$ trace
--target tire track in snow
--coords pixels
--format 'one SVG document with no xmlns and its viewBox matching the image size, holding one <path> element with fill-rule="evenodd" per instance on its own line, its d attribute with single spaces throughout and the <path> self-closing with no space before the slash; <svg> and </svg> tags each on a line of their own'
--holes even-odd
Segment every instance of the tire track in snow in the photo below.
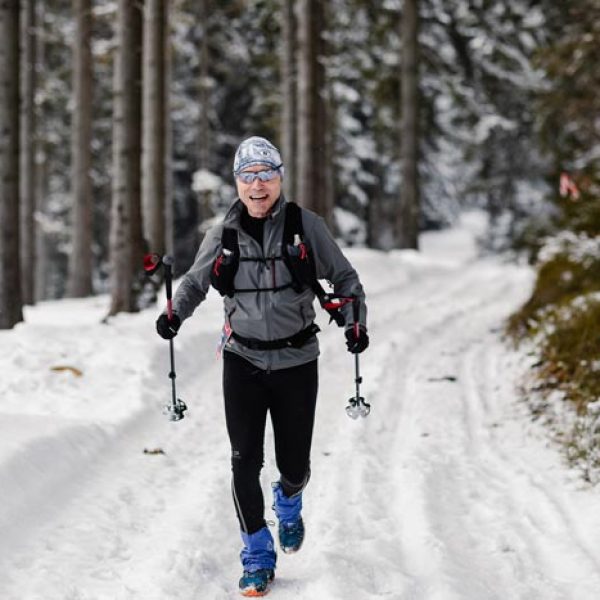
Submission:
<svg viewBox="0 0 600 600">
<path fill-rule="evenodd" d="M 408 405 L 404 408 L 412 415 L 404 423 L 400 442 L 393 444 L 393 455 L 406 457 L 407 473 L 401 480 L 405 489 L 392 490 L 401 500 L 395 511 L 403 546 L 402 562 L 410 567 L 411 583 L 406 592 L 408 597 L 428 599 L 466 598 L 462 590 L 456 591 L 447 564 L 447 542 L 436 528 L 436 515 L 431 514 L 431 501 L 445 497 L 446 489 L 431 491 L 431 481 L 441 481 L 456 460 L 456 449 L 467 434 L 463 428 L 458 427 L 448 435 L 447 429 L 452 424 L 445 412 L 440 415 L 440 422 L 436 428 L 435 416 L 448 401 L 446 390 L 462 385 L 444 380 L 446 376 L 456 376 L 456 371 L 444 363 L 444 357 L 449 354 L 452 342 L 465 345 L 465 322 L 472 321 L 472 314 L 478 314 L 498 293 L 497 285 L 493 285 L 497 272 L 483 270 L 479 267 L 461 278 L 465 287 L 457 286 L 455 296 L 448 299 L 448 305 L 452 307 L 439 322 L 431 324 L 424 343 L 411 347 L 411 366 L 407 390 Z M 486 296 L 471 298 L 474 282 L 486 287 Z M 488 586 L 478 587 L 476 598 L 490 597 Z M 439 466 L 434 452 L 440 440 L 446 442 L 439 453 Z M 413 431 L 410 437 L 405 433 L 408 428 Z M 442 512 L 446 507 L 438 506 Z"/>
<path fill-rule="evenodd" d="M 514 390 L 502 390 L 503 394 L 480 393 L 473 382 L 482 377 L 491 388 L 501 387 L 503 373 L 485 371 L 486 344 L 499 344 L 497 330 L 513 308 L 504 298 L 515 298 L 514 289 L 527 289 L 523 275 L 515 268 L 498 266 L 487 270 L 475 265 L 448 288 L 448 296 L 433 291 L 426 311 L 407 311 L 411 298 L 390 317 L 369 320 L 374 343 L 365 361 L 380 361 L 377 382 L 365 395 L 374 405 L 369 420 L 340 429 L 339 406 L 324 413 L 335 424 L 337 461 L 328 456 L 329 467 L 319 466 L 319 499 L 325 502 L 307 523 L 318 530 L 327 567 L 320 566 L 316 556 L 309 562 L 309 571 L 325 578 L 330 598 L 354 597 L 369 598 L 391 597 L 423 600 L 542 599 L 567 599 L 574 584 L 581 599 L 592 599 L 594 584 L 561 581 L 540 550 L 546 541 L 542 532 L 523 525 L 522 506 L 535 497 L 539 512 L 550 512 L 560 531 L 569 532 L 572 522 L 553 509 L 552 497 L 536 494 L 535 481 L 522 480 L 517 469 L 495 465 L 493 436 L 501 431 L 490 412 L 490 403 L 497 402 L 514 403 Z M 396 315 L 406 332 L 393 344 L 386 335 L 385 349 L 377 349 L 377 331 L 383 330 Z M 589 562 L 590 551 L 568 536 L 576 548 L 572 562 Z M 353 453 L 369 455 L 353 468 L 349 459 Z M 486 289 L 471 299 L 474 284 Z M 308 590 L 299 585 L 293 590 L 308 598 Z M 457 375 L 457 383 L 442 380 L 447 375 Z M 579 573 L 593 575 L 593 565 Z M 371 311 L 377 314 L 377 299 Z M 419 296 L 418 288 L 408 295 Z M 312 486 L 308 498 L 317 492 Z"/>
<path fill-rule="evenodd" d="M 485 425 L 479 418 L 480 407 L 467 405 L 465 398 L 469 392 L 469 369 L 465 367 L 469 356 L 483 354 L 486 337 L 490 339 L 489 329 L 507 314 L 502 298 L 508 290 L 497 287 L 477 310 L 477 318 L 473 319 L 470 315 L 458 315 L 437 341 L 445 350 L 440 358 L 446 370 L 458 377 L 455 383 L 437 382 L 439 399 L 430 411 L 422 411 L 423 422 L 428 422 L 428 448 L 417 453 L 427 464 L 428 471 L 422 500 L 428 507 L 429 520 L 442 548 L 439 559 L 443 566 L 448 595 L 460 598 L 505 598 L 508 586 L 515 595 L 522 574 L 531 570 L 517 565 L 517 574 L 503 557 L 508 548 L 489 534 L 490 522 L 494 533 L 498 522 L 504 530 L 511 523 L 513 511 L 504 500 L 497 502 L 498 489 L 487 476 L 487 438 Z M 521 554 L 528 557 L 533 554 L 534 548 L 530 537 L 520 535 L 517 527 L 512 546 L 522 548 Z M 426 356 L 422 363 L 420 381 L 427 382 L 426 374 L 436 367 Z M 416 394 L 423 400 L 432 394 L 431 385 L 422 384 Z"/>
<path fill-rule="evenodd" d="M 348 458 L 348 466 L 334 462 L 331 478 L 318 493 L 327 501 L 315 524 L 323 547 L 340 548 L 342 552 L 331 550 L 328 558 L 335 565 L 324 574 L 330 581 L 331 598 L 341 598 L 360 589 L 369 597 L 399 597 L 400 591 L 408 586 L 411 561 L 416 553 L 420 555 L 415 569 L 426 567 L 421 586 L 413 586 L 414 598 L 450 598 L 447 586 L 438 586 L 432 555 L 440 548 L 434 535 L 427 531 L 427 520 L 419 491 L 424 481 L 423 472 L 427 469 L 426 461 L 412 462 L 411 448 L 419 444 L 422 426 L 414 419 L 415 383 L 411 373 L 424 355 L 429 355 L 431 342 L 455 315 L 458 306 L 460 316 L 478 308 L 481 299 L 467 299 L 466 292 L 476 283 L 488 284 L 498 275 L 485 269 L 461 274 L 459 279 L 454 272 L 445 274 L 442 281 L 423 280 L 428 306 L 412 305 L 413 299 L 423 297 L 423 290 L 416 286 L 407 292 L 408 297 L 391 315 L 387 309 L 385 320 L 378 319 L 377 301 L 370 301 L 371 313 L 370 328 L 374 342 L 366 361 L 380 363 L 376 373 L 365 374 L 365 380 L 379 382 L 375 389 L 365 389 L 367 398 L 373 405 L 373 412 L 367 421 L 350 425 L 357 435 L 336 436 L 336 455 L 343 459 L 355 453 L 370 457 L 353 466 Z M 377 348 L 377 332 L 386 329 L 397 317 L 399 330 L 404 324 L 408 333 L 396 343 L 384 340 L 384 348 Z M 397 518 L 390 509 L 390 502 L 405 502 L 409 519 Z M 402 478 L 408 482 L 399 497 L 395 485 L 397 469 L 406 471 Z M 346 552 L 349 546 L 359 548 L 360 558 L 355 566 Z M 340 407 L 326 417 L 339 422 Z M 354 536 L 340 544 L 349 534 L 349 523 Z M 407 314 L 411 320 L 402 322 L 401 314 Z M 336 515 L 336 526 L 330 523 L 332 514 Z M 376 561 L 365 560 L 361 557 L 377 557 Z M 402 536 L 411 542 L 402 544 Z M 389 302 L 383 296 L 381 302 Z M 344 574 L 340 582 L 339 572 Z"/>
<path fill-rule="evenodd" d="M 432 442 L 439 441 L 436 454 L 431 448 L 423 457 L 430 471 L 427 480 L 430 522 L 435 523 L 436 535 L 446 550 L 444 560 L 447 572 L 453 576 L 452 586 L 461 598 L 506 598 L 506 589 L 510 587 L 513 598 L 571 598 L 573 586 L 578 589 L 577 598 L 594 598 L 594 585 L 584 583 L 592 575 L 598 582 L 598 570 L 591 558 L 590 550 L 571 534 L 572 520 L 561 514 L 550 491 L 552 479 L 542 486 L 532 468 L 525 469 L 520 455 L 515 458 L 519 468 L 515 468 L 511 457 L 505 457 L 504 464 L 498 464 L 489 432 L 498 430 L 484 421 L 484 402 L 473 383 L 476 378 L 486 377 L 489 386 L 497 384 L 499 372 L 486 372 L 480 363 L 485 354 L 485 342 L 498 344 L 496 339 L 479 326 L 471 334 L 469 319 L 458 318 L 441 337 L 439 342 L 455 349 L 449 355 L 455 364 L 447 370 L 458 374 L 458 383 L 445 385 L 452 408 L 443 412 L 429 437 Z M 566 539 L 562 544 L 574 572 L 562 582 L 557 572 L 557 565 L 550 562 L 544 548 L 551 540 L 546 532 L 551 527 Z M 479 320 L 487 313 L 495 315 L 494 304 L 502 306 L 502 294 L 498 293 L 489 306 L 479 307 Z M 461 529 L 452 520 L 461 522 L 466 538 L 472 537 L 470 543 L 461 547 Z M 515 393 L 511 391 L 496 400 L 505 404 Z M 436 367 L 424 358 L 423 363 L 425 373 Z M 469 548 L 469 544 L 484 552 L 485 561 Z M 495 537 L 500 541 L 495 549 L 486 547 Z M 478 571 L 488 572 L 484 578 L 472 575 Z M 431 597 L 418 590 L 415 597 Z M 580 562 L 587 563 L 588 568 L 578 568 Z M 539 521 L 537 528 L 529 525 L 528 520 L 532 523 Z M 425 399 L 428 393 L 422 389 L 421 398 Z M 566 555 L 555 551 L 551 556 Z M 534 499 L 536 506 L 527 506 Z M 492 535 L 482 535 L 491 529 Z M 452 597 L 447 592 L 440 597 Z M 470 537 L 470 529 L 476 529 Z"/>
</svg>

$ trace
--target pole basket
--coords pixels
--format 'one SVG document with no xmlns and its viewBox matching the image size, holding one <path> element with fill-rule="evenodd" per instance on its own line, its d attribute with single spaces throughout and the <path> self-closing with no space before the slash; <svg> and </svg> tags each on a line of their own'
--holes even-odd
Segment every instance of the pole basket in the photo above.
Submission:
<svg viewBox="0 0 600 600">
<path fill-rule="evenodd" d="M 365 418 L 369 415 L 371 407 L 369 403 L 366 403 L 364 398 L 360 396 L 356 396 L 349 399 L 349 403 L 346 408 L 346 412 L 350 418 L 354 419 L 358 419 L 359 416 Z"/>
<path fill-rule="evenodd" d="M 163 414 L 167 415 L 170 421 L 178 421 L 184 418 L 184 413 L 187 409 L 186 404 L 180 399 L 176 399 L 173 403 L 165 406 L 163 410 Z"/>
</svg>

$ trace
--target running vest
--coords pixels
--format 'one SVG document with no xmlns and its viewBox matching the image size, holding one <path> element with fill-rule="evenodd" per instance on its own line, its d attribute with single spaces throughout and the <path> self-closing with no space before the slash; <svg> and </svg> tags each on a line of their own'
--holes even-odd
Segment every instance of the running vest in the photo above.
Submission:
<svg viewBox="0 0 600 600">
<path fill-rule="evenodd" d="M 333 321 L 340 327 L 345 325 L 345 319 L 339 308 L 353 299 L 340 297 L 326 292 L 317 279 L 314 259 L 310 248 L 304 237 L 301 208 L 295 203 L 287 202 L 285 206 L 285 216 L 281 256 L 271 257 L 267 260 L 282 260 L 290 272 L 292 279 L 290 283 L 275 287 L 242 289 L 234 287 L 234 280 L 241 261 L 263 262 L 267 259 L 240 256 L 237 230 L 232 228 L 223 228 L 221 240 L 222 250 L 213 263 L 210 276 L 211 284 L 221 295 L 233 298 L 235 294 L 246 293 L 276 292 L 291 287 L 297 294 L 309 288 L 313 290 L 321 305 L 328 313 Z"/>
</svg>

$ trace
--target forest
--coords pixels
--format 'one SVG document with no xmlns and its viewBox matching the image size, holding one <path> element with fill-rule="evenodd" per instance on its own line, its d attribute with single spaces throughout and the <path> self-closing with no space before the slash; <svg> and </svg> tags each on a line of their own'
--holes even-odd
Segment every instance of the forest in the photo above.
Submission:
<svg viewBox="0 0 600 600">
<path fill-rule="evenodd" d="M 145 280 L 141 266 L 145 251 L 173 254 L 177 276 L 189 268 L 203 234 L 236 197 L 231 165 L 236 146 L 247 135 L 266 135 L 280 147 L 286 168 L 285 195 L 320 214 L 345 244 L 385 251 L 419 247 L 419 233 L 452 226 L 463 209 L 476 207 L 487 212 L 489 226 L 481 250 L 534 264 L 539 275 L 531 298 L 511 319 L 506 330 L 516 343 L 534 343 L 540 356 L 535 385 L 537 390 L 560 390 L 585 416 L 600 396 L 600 242 L 600 98 L 600 4 L 595 0 L 330 0 L 30 0 L 10 0 L 0 5 L 0 328 L 9 329 L 23 320 L 23 307 L 47 299 L 110 294 L 110 315 L 139 310 L 155 299 L 156 287 Z"/>
</svg>

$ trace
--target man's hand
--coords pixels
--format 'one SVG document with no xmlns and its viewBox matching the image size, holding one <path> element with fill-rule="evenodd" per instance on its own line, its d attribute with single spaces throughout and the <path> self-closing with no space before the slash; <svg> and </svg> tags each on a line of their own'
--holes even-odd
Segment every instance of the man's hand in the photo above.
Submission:
<svg viewBox="0 0 600 600">
<path fill-rule="evenodd" d="M 159 335 L 163 338 L 169 340 L 175 337 L 181 325 L 181 321 L 179 317 L 178 317 L 174 312 L 170 321 L 167 314 L 161 314 L 156 322 L 156 329 Z"/>
<path fill-rule="evenodd" d="M 358 337 L 355 336 L 354 328 L 350 328 L 345 330 L 346 343 L 348 351 L 354 354 L 362 353 L 369 345 L 369 337 L 366 328 L 362 326 L 359 326 Z"/>
</svg>

